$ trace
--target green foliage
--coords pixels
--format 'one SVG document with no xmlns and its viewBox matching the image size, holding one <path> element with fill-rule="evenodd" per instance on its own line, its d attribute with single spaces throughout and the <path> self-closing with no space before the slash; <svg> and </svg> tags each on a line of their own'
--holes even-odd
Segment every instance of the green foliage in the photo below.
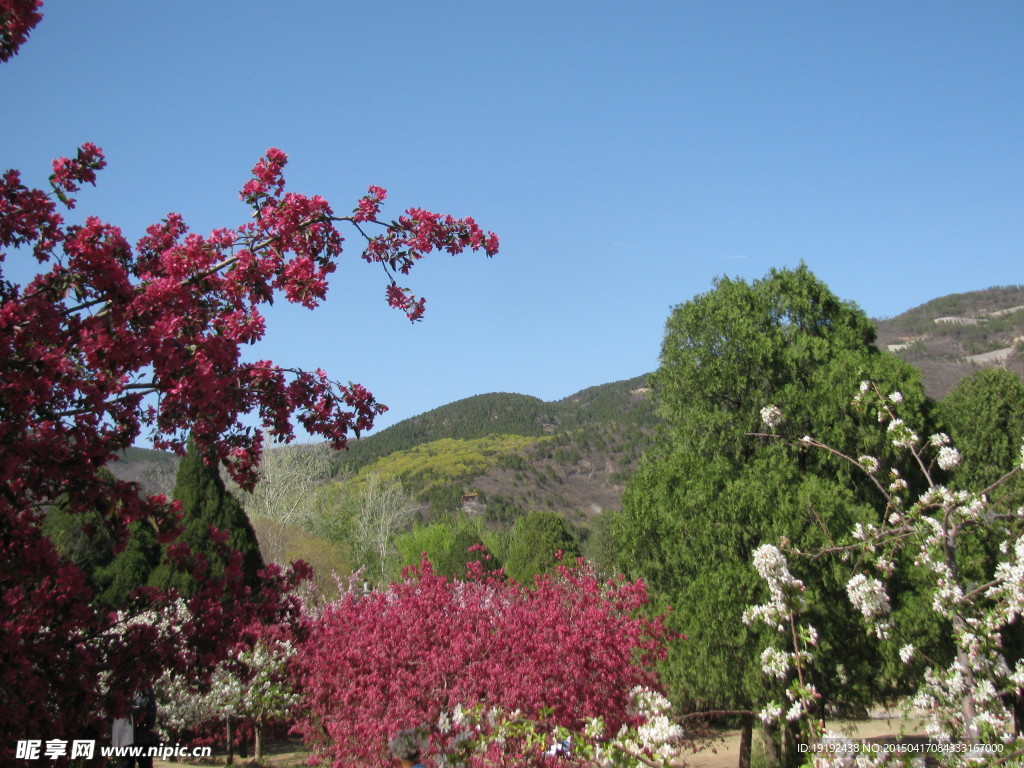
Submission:
<svg viewBox="0 0 1024 768">
<path fill-rule="evenodd" d="M 630 577 L 643 577 L 662 606 L 671 605 L 670 627 L 687 635 L 689 641 L 676 645 L 665 668 L 665 677 L 677 700 L 695 708 L 746 709 L 764 701 L 771 685 L 760 669 L 761 630 L 738 624 L 745 607 L 764 601 L 763 587 L 750 562 L 757 545 L 784 537 L 802 550 L 829 545 L 823 530 L 848 530 L 856 521 L 873 519 L 874 490 L 860 471 L 829 456 L 770 438 L 759 412 L 772 403 L 783 410 L 786 434 L 807 435 L 850 452 L 866 447 L 884 461 L 894 456 L 872 413 L 856 413 L 850 404 L 858 382 L 868 377 L 903 393 L 913 427 L 924 434 L 931 414 L 917 372 L 894 357 L 877 351 L 872 323 L 855 305 L 839 300 L 803 266 L 793 270 L 776 270 L 754 283 L 726 278 L 717 279 L 714 290 L 675 308 L 667 323 L 659 370 L 650 377 L 666 427 L 627 485 L 621 513 L 612 518 L 618 563 Z M 879 687 L 878 660 L 867 647 L 844 594 L 849 574 L 815 560 L 795 565 L 811 590 L 822 613 L 812 621 L 822 634 L 818 685 L 828 703 L 863 703 Z M 836 685 L 837 664 L 851 683 Z"/>
<path fill-rule="evenodd" d="M 160 550 L 150 523 L 144 520 L 136 521 L 129 526 L 129 535 L 123 550 L 116 551 L 109 515 L 100 510 L 84 514 L 69 513 L 64 503 L 59 503 L 49 510 L 43 522 L 43 530 L 63 555 L 82 569 L 92 586 L 96 603 L 107 608 L 125 607 L 134 588 L 147 584 L 151 573 L 160 562 Z M 100 476 L 112 479 L 109 470 L 101 469 Z"/>
<path fill-rule="evenodd" d="M 1024 435 L 1024 382 L 1015 374 L 997 368 L 985 368 L 960 382 L 939 405 L 941 422 L 947 428 L 953 443 L 962 453 L 962 464 L 953 473 L 948 484 L 957 489 L 984 489 L 1021 462 L 1020 448 Z M 1017 504 L 1024 493 L 1024 485 L 1019 477 L 1001 487 L 993 500 Z"/>
<path fill-rule="evenodd" d="M 447 438 L 420 445 L 410 449 L 396 452 L 365 467 L 358 473 L 362 477 L 369 473 L 377 473 L 383 476 L 398 478 L 408 487 L 418 489 L 421 496 L 437 492 L 444 493 L 447 487 L 466 483 L 489 469 L 498 466 L 499 460 L 527 449 L 546 438 L 535 438 L 512 435 L 491 435 L 491 436 L 467 440 Z"/>
<path fill-rule="evenodd" d="M 1015 374 L 997 368 L 984 368 L 960 382 L 938 405 L 943 426 L 948 430 L 953 444 L 962 454 L 962 462 L 951 474 L 948 483 L 951 488 L 977 491 L 984 489 L 1022 462 L 1021 445 L 1024 440 L 1024 382 Z M 969 542 L 959 557 L 961 569 L 982 583 L 991 578 L 996 563 L 1003 559 L 998 550 L 998 541 L 993 538 Z M 1011 512 L 1024 505 L 1024 477 L 1019 473 L 989 494 L 994 512 Z M 1005 656 L 1012 667 L 1024 655 L 1024 625 L 1019 621 L 1004 630 L 1003 637 Z M 1024 710 L 1019 696 L 1017 706 Z"/>
<path fill-rule="evenodd" d="M 264 567 L 255 533 L 240 503 L 226 488 L 215 463 L 207 463 L 197 450 L 194 442 L 190 441 L 186 455 L 180 463 L 172 498 L 181 502 L 183 532 L 178 542 L 186 544 L 194 555 L 202 555 L 208 563 L 211 574 L 217 577 L 222 575 L 227 564 L 219 550 L 211 545 L 210 527 L 228 533 L 228 546 L 242 554 L 242 569 L 245 582 L 255 586 L 258 581 L 257 572 Z M 151 583 L 164 589 L 175 588 L 183 595 L 189 596 L 195 592 L 195 583 L 189 573 L 165 561 L 151 575 Z"/>
<path fill-rule="evenodd" d="M 526 514 L 526 510 L 512 498 L 499 494 L 490 494 L 487 498 L 487 503 L 484 514 L 484 518 L 488 522 L 503 525 L 511 525 L 518 519 Z"/>
<path fill-rule="evenodd" d="M 534 576 L 551 570 L 558 562 L 556 554 L 562 551 L 564 560 L 572 560 L 579 556 L 579 549 L 570 529 L 562 517 L 552 512 L 534 511 L 516 521 L 510 533 L 506 559 L 506 572 L 509 577 L 521 583 L 531 583 Z"/>
<path fill-rule="evenodd" d="M 487 552 L 483 552 L 478 548 L 485 547 L 481 527 L 463 514 L 436 521 L 427 525 L 414 527 L 412 531 L 395 538 L 402 566 L 418 565 L 423 555 L 427 556 L 435 572 L 453 578 L 466 577 L 466 563 L 480 561 L 487 556 L 488 569 L 495 570 L 500 567 L 499 561 Z"/>
<path fill-rule="evenodd" d="M 161 550 L 150 522 L 145 520 L 132 523 L 129 528 L 129 537 L 123 550 L 115 554 L 110 562 L 97 568 L 93 577 L 98 590 L 97 602 L 110 608 L 126 606 L 133 590 L 137 587 L 147 584 L 155 568 L 159 567 Z"/>
<path fill-rule="evenodd" d="M 622 513 L 618 510 L 605 510 L 590 519 L 586 538 L 581 543 L 582 553 L 595 567 L 600 574 L 610 577 L 619 573 L 620 548 L 615 533 L 618 518 Z"/>
<path fill-rule="evenodd" d="M 444 486 L 434 484 L 416 497 L 424 504 L 429 505 L 432 515 L 437 516 L 447 513 L 453 513 L 461 506 L 463 494 L 463 486 L 458 484 Z"/>
</svg>

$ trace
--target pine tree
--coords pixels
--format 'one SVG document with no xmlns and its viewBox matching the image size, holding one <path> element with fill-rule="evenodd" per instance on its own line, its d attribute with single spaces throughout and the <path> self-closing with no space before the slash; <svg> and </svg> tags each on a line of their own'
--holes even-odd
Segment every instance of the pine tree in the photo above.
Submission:
<svg viewBox="0 0 1024 768">
<path fill-rule="evenodd" d="M 193 555 L 203 556 L 215 578 L 223 575 L 227 561 L 223 548 L 218 547 L 211 536 L 211 527 L 228 534 L 227 548 L 241 553 L 244 582 L 254 586 L 258 581 L 257 574 L 264 566 L 254 530 L 241 504 L 227 489 L 219 473 L 216 462 L 205 460 L 190 439 L 186 455 L 180 463 L 172 496 L 181 503 L 181 520 L 182 534 L 178 541 L 188 546 Z M 182 595 L 189 596 L 195 591 L 194 581 L 190 573 L 165 561 L 151 574 L 150 583 L 161 588 L 176 588 Z"/>
</svg>

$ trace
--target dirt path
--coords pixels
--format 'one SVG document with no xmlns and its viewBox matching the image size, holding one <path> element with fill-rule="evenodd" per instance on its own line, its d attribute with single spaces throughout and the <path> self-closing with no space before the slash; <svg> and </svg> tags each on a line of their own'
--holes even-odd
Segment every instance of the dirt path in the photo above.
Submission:
<svg viewBox="0 0 1024 768">
<path fill-rule="evenodd" d="M 723 733 L 723 739 L 700 752 L 688 756 L 678 764 L 694 768 L 735 768 L 738 764 L 739 741 L 740 737 L 738 730 Z M 866 720 L 854 721 L 840 721 L 828 723 L 829 729 L 835 732 L 863 738 L 873 738 L 885 736 L 900 736 L 902 724 L 899 715 L 890 717 L 882 713 Z M 305 765 L 307 754 L 297 741 L 271 741 L 267 746 L 267 754 L 259 765 L 275 768 L 297 768 Z M 922 733 L 922 725 L 918 720 L 908 723 L 905 733 L 911 735 Z M 181 764 L 156 759 L 153 768 L 181 768 Z M 234 764 L 243 767 L 253 764 L 248 760 L 236 757 Z M 224 765 L 224 758 L 223 754 L 213 757 L 212 764 Z M 755 750 L 758 737 L 755 733 Z"/>
<path fill-rule="evenodd" d="M 919 721 L 909 721 L 904 729 L 900 715 L 891 716 L 880 714 L 869 719 L 856 721 L 836 721 L 825 724 L 831 731 L 845 735 L 867 738 L 874 738 L 886 736 L 898 737 L 903 729 L 904 735 L 914 735 L 923 733 L 923 724 Z M 739 731 L 729 731 L 724 734 L 724 742 L 719 742 L 705 750 L 686 757 L 684 765 L 694 768 L 737 768 L 740 736 Z M 755 732 L 755 749 L 759 737 Z"/>
</svg>

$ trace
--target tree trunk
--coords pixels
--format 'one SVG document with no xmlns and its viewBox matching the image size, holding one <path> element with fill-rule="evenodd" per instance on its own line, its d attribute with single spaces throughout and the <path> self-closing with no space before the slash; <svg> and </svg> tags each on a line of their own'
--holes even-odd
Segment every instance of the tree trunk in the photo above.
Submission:
<svg viewBox="0 0 1024 768">
<path fill-rule="evenodd" d="M 233 765 L 233 743 L 232 720 L 229 714 L 226 719 L 226 723 L 225 727 L 226 733 L 226 765 Z"/>
<path fill-rule="evenodd" d="M 772 765 L 778 765 L 779 761 L 779 755 L 775 740 L 772 726 L 768 723 L 762 721 L 761 731 L 764 749 L 768 763 Z"/>
<path fill-rule="evenodd" d="M 750 768 L 751 764 L 751 751 L 754 714 L 744 714 L 741 719 L 741 736 L 739 748 L 739 755 L 738 768 Z"/>
<path fill-rule="evenodd" d="M 262 759 L 263 755 L 263 741 L 262 724 L 259 722 L 254 722 L 254 759 L 258 761 Z"/>
</svg>

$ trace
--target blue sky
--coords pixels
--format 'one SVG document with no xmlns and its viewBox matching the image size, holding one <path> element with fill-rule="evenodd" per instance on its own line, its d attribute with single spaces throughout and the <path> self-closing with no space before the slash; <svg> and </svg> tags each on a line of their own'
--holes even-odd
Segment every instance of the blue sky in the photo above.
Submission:
<svg viewBox="0 0 1024 768">
<path fill-rule="evenodd" d="M 18 56 L 0 70 L 2 166 L 20 168 L 28 181 L 44 185 L 51 160 L 90 140 L 105 149 L 109 164 L 96 187 L 80 195 L 78 214 L 96 214 L 122 227 L 132 241 L 169 211 L 180 212 L 196 232 L 243 223 L 246 213 L 236 194 L 256 160 L 271 145 L 290 154 L 287 176 L 293 190 L 324 196 L 345 213 L 371 183 L 388 188 L 387 216 L 413 206 L 474 218 L 503 238 L 498 257 L 434 255 L 416 267 L 406 284 L 428 300 L 425 322 L 414 325 L 384 303 L 384 274 L 359 260 L 354 236 L 325 305 L 313 312 L 279 305 L 269 314 L 270 335 L 254 354 L 288 366 L 323 367 L 336 379 L 360 381 L 392 408 L 380 427 L 475 393 L 507 390 L 555 400 L 592 385 L 639 375 L 656 368 L 663 327 L 671 307 L 708 290 L 718 274 L 754 279 L 802 260 L 840 296 L 883 318 L 945 294 L 1023 282 L 1024 215 L 1024 4 L 1017 2 L 447 2 L 192 2 L 45 0 L 44 18 Z"/>
</svg>

